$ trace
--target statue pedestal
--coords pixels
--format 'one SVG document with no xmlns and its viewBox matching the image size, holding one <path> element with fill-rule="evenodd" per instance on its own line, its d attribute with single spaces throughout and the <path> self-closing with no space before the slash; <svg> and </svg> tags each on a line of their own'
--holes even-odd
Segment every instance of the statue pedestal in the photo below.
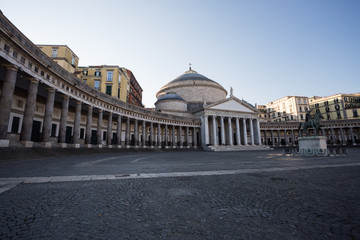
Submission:
<svg viewBox="0 0 360 240">
<path fill-rule="evenodd" d="M 327 138 L 323 136 L 314 136 L 310 137 L 300 137 L 298 138 L 299 150 L 299 155 L 306 156 L 326 156 L 328 155 L 327 146 L 326 142 Z"/>
</svg>

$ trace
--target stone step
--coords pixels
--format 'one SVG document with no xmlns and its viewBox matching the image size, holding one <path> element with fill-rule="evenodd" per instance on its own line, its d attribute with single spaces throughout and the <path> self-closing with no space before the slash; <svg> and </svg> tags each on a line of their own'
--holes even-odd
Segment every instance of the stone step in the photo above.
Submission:
<svg viewBox="0 0 360 240">
<path fill-rule="evenodd" d="M 250 151 L 267 150 L 272 150 L 272 149 L 266 146 L 258 145 L 254 145 L 240 146 L 234 145 L 236 146 L 208 146 L 208 149 L 210 149 L 210 151 Z"/>
</svg>

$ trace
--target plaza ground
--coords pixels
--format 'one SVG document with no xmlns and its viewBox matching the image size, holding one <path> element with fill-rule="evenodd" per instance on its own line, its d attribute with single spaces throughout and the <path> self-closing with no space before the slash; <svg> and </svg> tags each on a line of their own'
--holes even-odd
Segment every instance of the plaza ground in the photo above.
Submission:
<svg viewBox="0 0 360 240">
<path fill-rule="evenodd" d="M 89 152 L 38 153 L 34 150 L 22 150 L 10 156 L 11 150 L 2 150 L 0 160 L 0 239 L 7 239 L 360 239 L 360 149 L 350 149 L 348 156 L 310 158 L 283 156 L 281 151 L 227 152 L 182 151 L 172 152 L 117 152 L 113 151 Z"/>
</svg>

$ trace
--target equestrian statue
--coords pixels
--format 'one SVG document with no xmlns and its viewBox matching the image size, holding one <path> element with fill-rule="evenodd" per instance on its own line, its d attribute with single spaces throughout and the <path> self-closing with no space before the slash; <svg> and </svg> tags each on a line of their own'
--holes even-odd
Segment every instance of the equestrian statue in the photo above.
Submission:
<svg viewBox="0 0 360 240">
<path fill-rule="evenodd" d="M 307 130 L 309 129 L 307 128 L 313 128 L 314 130 L 314 135 L 317 136 L 317 133 L 320 128 L 321 124 L 321 119 L 325 119 L 324 118 L 320 112 L 316 112 L 313 117 L 311 114 L 312 110 L 306 112 L 305 122 L 300 123 L 298 130 L 300 134 L 300 130 L 303 129 L 307 135 L 308 136 L 309 134 Z"/>
</svg>

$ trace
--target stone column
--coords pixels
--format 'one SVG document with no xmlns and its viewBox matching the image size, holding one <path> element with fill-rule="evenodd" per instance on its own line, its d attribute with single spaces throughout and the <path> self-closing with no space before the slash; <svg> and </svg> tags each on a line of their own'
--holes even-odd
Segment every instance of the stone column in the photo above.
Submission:
<svg viewBox="0 0 360 240">
<path fill-rule="evenodd" d="M 322 136 L 325 136 L 326 132 L 325 134 L 325 129 L 323 128 L 321 128 L 322 134 Z"/>
<path fill-rule="evenodd" d="M 217 131 L 216 116 L 212 116 L 213 126 L 213 144 L 214 146 L 218 145 L 217 138 Z"/>
<path fill-rule="evenodd" d="M 295 146 L 295 138 L 293 129 L 291 130 L 292 142 L 292 146 Z"/>
<path fill-rule="evenodd" d="M 10 116 L 12 102 L 16 81 L 18 69 L 16 66 L 12 65 L 5 65 L 6 69 L 6 74 L 2 86 L 0 98 L 0 147 L 8 147 L 9 145 L 9 141 L 7 138 L 7 133 Z"/>
<path fill-rule="evenodd" d="M 134 136 L 135 144 L 134 142 L 135 147 L 138 147 L 139 146 L 139 142 L 138 138 L 139 136 L 138 132 L 139 128 L 138 125 L 138 121 L 139 120 L 135 119 L 134 126 Z"/>
<path fill-rule="evenodd" d="M 32 133 L 33 119 L 36 102 L 39 81 L 34 78 L 31 78 L 30 81 L 29 89 L 28 90 L 26 103 L 24 115 L 23 120 L 22 129 L 20 137 L 20 141 L 23 142 L 26 147 L 32 147 L 31 137 Z"/>
<path fill-rule="evenodd" d="M 264 142 L 266 147 L 268 145 L 267 138 L 267 133 L 265 132 L 267 132 L 265 128 L 264 133 Z M 261 140 L 260 139 L 260 141 L 261 141 Z"/>
<path fill-rule="evenodd" d="M 343 145 L 347 145 L 346 144 L 343 132 L 343 128 L 341 126 L 340 128 L 341 140 L 341 144 Z"/>
<path fill-rule="evenodd" d="M 81 111 L 82 103 L 80 101 L 76 101 L 75 117 L 74 119 L 73 140 L 74 147 L 78 148 L 79 147 L 80 147 L 79 143 L 80 131 L 81 113 Z"/>
<path fill-rule="evenodd" d="M 165 124 L 165 131 L 164 129 L 165 133 L 165 137 L 164 135 L 165 141 L 164 140 L 165 145 L 165 148 L 169 147 L 168 146 L 168 126 L 169 125 Z"/>
<path fill-rule="evenodd" d="M 162 141 L 161 136 L 161 125 L 162 124 L 158 123 L 157 132 L 157 147 L 159 147 L 160 149 L 161 145 L 161 139 Z"/>
<path fill-rule="evenodd" d="M 51 147 L 50 139 L 51 131 L 52 119 L 54 103 L 55 95 L 55 90 L 52 88 L 47 88 L 48 92 L 46 104 L 44 121 L 42 133 L 42 143 L 43 141 L 45 143 L 45 147 Z"/>
<path fill-rule="evenodd" d="M 285 128 L 284 132 L 284 136 L 285 146 L 288 146 L 287 135 L 287 131 Z"/>
<path fill-rule="evenodd" d="M 220 125 L 221 131 L 221 145 L 225 145 L 225 131 L 224 122 L 224 118 L 222 115 L 220 118 L 220 123 L 221 127 Z"/>
<path fill-rule="evenodd" d="M 131 132 L 130 125 L 130 119 L 128 116 L 126 122 L 125 142 L 126 147 L 129 148 L 130 146 L 130 130 Z"/>
<path fill-rule="evenodd" d="M 329 129 L 331 130 L 332 141 L 332 145 L 336 144 L 335 143 L 334 129 L 333 128 Z"/>
<path fill-rule="evenodd" d="M 272 129 L 270 130 L 271 138 L 271 145 L 274 146 L 275 146 L 274 143 L 274 134 Z"/>
<path fill-rule="evenodd" d="M 203 144 L 204 146 L 209 145 L 209 131 L 208 116 L 204 115 L 202 119 L 203 119 L 202 126 L 202 130 L 204 134 L 202 134 L 204 139 Z"/>
<path fill-rule="evenodd" d="M 248 145 L 247 137 L 247 133 L 246 120 L 247 119 L 243 118 L 243 131 L 244 145 Z"/>
<path fill-rule="evenodd" d="M 356 145 L 353 131 L 353 127 L 349 127 L 350 134 L 352 142 L 352 145 Z"/>
<path fill-rule="evenodd" d="M 185 130 L 186 131 L 185 134 L 185 139 L 186 147 L 189 147 L 190 146 L 189 141 L 189 127 L 186 127 Z"/>
<path fill-rule="evenodd" d="M 193 147 L 197 147 L 197 142 L 196 129 L 197 128 L 193 127 Z"/>
<path fill-rule="evenodd" d="M 260 125 L 259 120 L 257 119 L 255 119 L 256 132 L 258 141 L 258 143 L 256 144 L 261 145 L 262 145 L 261 140 Z"/>
<path fill-rule="evenodd" d="M 146 135 L 146 131 L 147 133 L 146 128 L 146 123 L 144 120 L 142 123 L 142 147 L 145 148 L 146 146 L 146 138 L 147 140 Z"/>
<path fill-rule="evenodd" d="M 172 130 L 172 146 L 174 147 L 178 146 L 177 145 L 175 141 L 175 125 L 173 125 Z"/>
<path fill-rule="evenodd" d="M 122 130 L 122 122 L 121 115 L 118 115 L 117 118 L 117 139 L 116 143 L 117 141 L 117 146 L 120 147 L 121 147 L 122 143 L 121 144 Z"/>
<path fill-rule="evenodd" d="M 280 130 L 277 130 L 278 144 L 278 146 L 281 146 L 281 139 Z"/>
<path fill-rule="evenodd" d="M 232 146 L 233 144 L 233 135 L 232 126 L 231 117 L 228 117 L 228 123 L 229 139 L 229 145 Z"/>
<path fill-rule="evenodd" d="M 103 114 L 103 110 L 101 109 L 99 109 L 98 115 L 97 130 L 97 144 L 100 146 L 102 146 L 102 126 Z"/>
<path fill-rule="evenodd" d="M 153 122 L 150 122 L 150 147 L 153 148 L 154 144 L 154 129 Z"/>
<path fill-rule="evenodd" d="M 183 146 L 183 141 L 182 132 L 182 128 L 183 127 L 179 126 L 179 131 L 178 129 L 179 133 L 178 131 L 179 139 L 179 145 L 181 149 Z"/>
<path fill-rule="evenodd" d="M 254 136 L 253 123 L 253 119 L 249 119 L 249 123 L 250 133 L 251 141 L 251 145 L 254 145 Z"/>
<path fill-rule="evenodd" d="M 241 144 L 240 131 L 239 118 L 235 118 L 236 128 L 236 139 L 237 145 L 239 145 L 240 147 Z"/>
<path fill-rule="evenodd" d="M 87 117 L 86 124 L 86 131 L 85 144 L 91 144 L 91 137 L 92 131 L 91 126 L 92 128 L 92 123 L 93 107 L 90 105 L 86 106 L 88 107 Z"/>
<path fill-rule="evenodd" d="M 61 143 L 65 143 L 66 131 L 66 126 L 68 118 L 69 97 L 70 96 L 64 95 L 63 95 L 62 109 L 61 114 L 60 124 L 59 131 L 59 135 L 58 142 Z"/>
<path fill-rule="evenodd" d="M 107 131 L 107 145 L 110 146 L 112 145 L 112 114 L 113 116 L 112 112 L 109 112 L 108 120 Z"/>
</svg>

